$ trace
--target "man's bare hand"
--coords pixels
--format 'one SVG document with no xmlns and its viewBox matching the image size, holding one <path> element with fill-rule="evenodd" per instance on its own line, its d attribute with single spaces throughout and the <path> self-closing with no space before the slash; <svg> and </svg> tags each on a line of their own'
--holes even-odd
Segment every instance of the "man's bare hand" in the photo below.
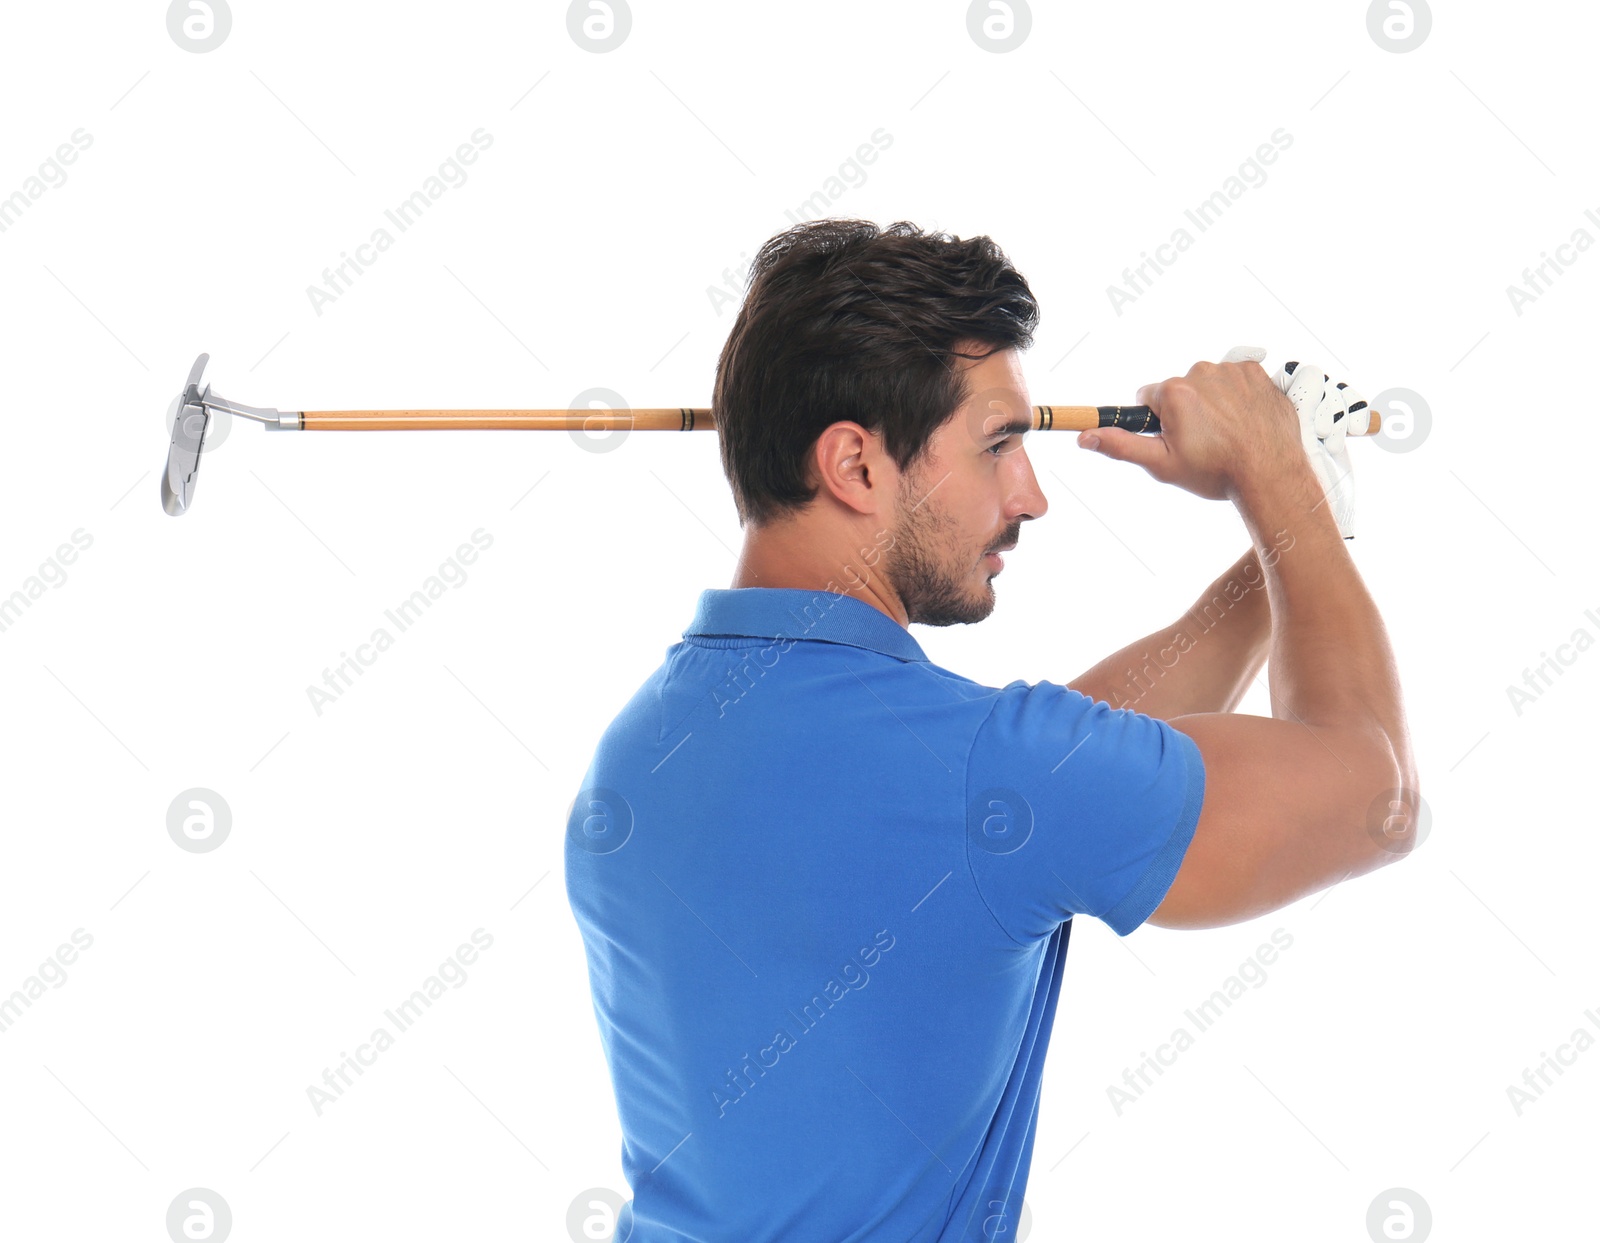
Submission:
<svg viewBox="0 0 1600 1243">
<path fill-rule="evenodd" d="M 1113 427 L 1080 434 L 1079 443 L 1112 458 L 1142 466 L 1153 478 L 1211 500 L 1235 499 L 1242 489 L 1280 473 L 1308 470 L 1297 409 L 1256 361 L 1218 363 L 1198 362 L 1185 375 L 1142 387 L 1137 398 L 1161 419 L 1162 432 L 1147 436 Z"/>
</svg>

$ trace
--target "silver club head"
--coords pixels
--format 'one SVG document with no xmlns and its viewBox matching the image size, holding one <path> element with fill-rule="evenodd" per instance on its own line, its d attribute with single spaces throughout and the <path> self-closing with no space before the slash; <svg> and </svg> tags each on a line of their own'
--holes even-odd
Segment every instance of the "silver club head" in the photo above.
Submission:
<svg viewBox="0 0 1600 1243">
<path fill-rule="evenodd" d="M 204 403 L 210 386 L 201 387 L 209 356 L 202 352 L 194 363 L 184 388 L 174 401 L 168 415 L 174 418 L 167 462 L 161 477 L 161 493 L 163 508 L 169 515 L 179 516 L 187 510 L 191 502 L 209 420 L 209 413 Z"/>
</svg>

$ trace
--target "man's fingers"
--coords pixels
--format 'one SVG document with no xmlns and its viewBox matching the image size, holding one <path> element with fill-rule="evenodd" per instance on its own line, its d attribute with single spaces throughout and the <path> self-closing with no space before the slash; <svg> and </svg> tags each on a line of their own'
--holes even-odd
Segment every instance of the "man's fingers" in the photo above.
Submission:
<svg viewBox="0 0 1600 1243">
<path fill-rule="evenodd" d="M 1135 464 L 1148 470 L 1159 478 L 1159 468 L 1168 456 L 1168 445 L 1160 435 L 1146 436 L 1121 428 L 1101 428 L 1093 433 L 1099 439 L 1095 451 L 1106 457 Z"/>
</svg>

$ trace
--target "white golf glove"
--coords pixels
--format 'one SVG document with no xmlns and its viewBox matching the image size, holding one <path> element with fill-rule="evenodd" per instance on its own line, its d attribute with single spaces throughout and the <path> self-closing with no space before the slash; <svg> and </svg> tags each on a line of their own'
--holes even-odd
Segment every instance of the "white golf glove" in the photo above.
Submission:
<svg viewBox="0 0 1600 1243">
<path fill-rule="evenodd" d="M 1368 407 L 1364 398 L 1346 383 L 1332 381 L 1317 363 L 1285 362 L 1274 380 L 1296 409 L 1300 422 L 1302 442 L 1343 538 L 1352 540 L 1355 493 L 1353 474 L 1345 440 L 1347 435 L 1367 435 L 1369 422 Z M 1241 346 L 1231 349 L 1222 362 L 1262 361 L 1267 351 L 1259 347 Z"/>
</svg>

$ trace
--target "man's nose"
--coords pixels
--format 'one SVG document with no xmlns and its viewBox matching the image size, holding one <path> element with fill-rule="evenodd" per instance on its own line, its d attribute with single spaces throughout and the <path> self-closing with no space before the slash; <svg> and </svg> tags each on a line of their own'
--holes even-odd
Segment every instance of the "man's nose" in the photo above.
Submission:
<svg viewBox="0 0 1600 1243">
<path fill-rule="evenodd" d="M 1041 517 L 1048 511 L 1048 501 L 1040 488 L 1025 450 L 1019 450 L 1020 479 L 1018 488 L 1007 508 L 1015 518 L 1028 519 Z"/>
</svg>

